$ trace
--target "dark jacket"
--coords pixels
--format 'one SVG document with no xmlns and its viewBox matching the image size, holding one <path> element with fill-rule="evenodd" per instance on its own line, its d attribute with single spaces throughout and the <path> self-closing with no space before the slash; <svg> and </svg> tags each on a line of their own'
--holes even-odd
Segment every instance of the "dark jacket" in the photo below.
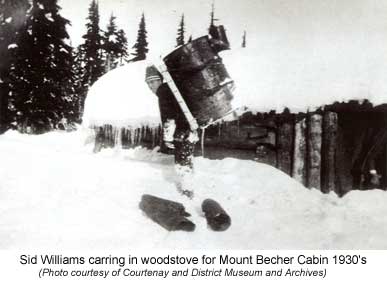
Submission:
<svg viewBox="0 0 387 282">
<path fill-rule="evenodd" d="M 176 131 L 189 130 L 189 125 L 182 111 L 173 94 L 167 84 L 163 83 L 158 89 L 156 93 L 158 97 L 161 120 L 163 124 L 169 119 L 174 119 L 176 124 Z"/>
</svg>

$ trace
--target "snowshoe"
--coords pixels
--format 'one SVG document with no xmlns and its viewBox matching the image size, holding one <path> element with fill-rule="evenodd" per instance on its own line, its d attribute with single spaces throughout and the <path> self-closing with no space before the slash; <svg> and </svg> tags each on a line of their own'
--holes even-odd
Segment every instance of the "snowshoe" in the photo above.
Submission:
<svg viewBox="0 0 387 282">
<path fill-rule="evenodd" d="M 140 209 L 152 220 L 160 225 L 164 228 L 169 231 L 175 231 L 179 230 L 188 231 L 195 231 L 195 224 L 186 218 L 191 215 L 185 211 L 185 207 L 180 203 L 160 198 L 150 195 L 144 194 L 139 205 Z"/>
<path fill-rule="evenodd" d="M 204 213 L 208 225 L 212 230 L 217 231 L 224 231 L 228 229 L 230 227 L 231 223 L 231 218 L 226 212 L 220 205 L 219 203 L 211 199 L 207 199 L 203 201 L 202 206 L 202 210 Z"/>
</svg>

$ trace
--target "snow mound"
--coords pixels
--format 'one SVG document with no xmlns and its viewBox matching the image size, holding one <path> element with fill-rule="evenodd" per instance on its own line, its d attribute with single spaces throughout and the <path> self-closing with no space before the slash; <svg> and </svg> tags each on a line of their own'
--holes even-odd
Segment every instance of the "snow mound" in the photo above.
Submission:
<svg viewBox="0 0 387 282">
<path fill-rule="evenodd" d="M 307 189 L 293 179 L 273 167 L 260 163 L 229 158 L 222 160 L 209 160 L 201 157 L 195 158 L 195 174 L 193 178 L 195 197 L 192 201 L 177 192 L 173 157 L 141 148 L 130 150 L 105 150 L 100 154 L 91 154 L 92 146 L 82 146 L 82 132 L 63 133 L 57 132 L 35 136 L 24 135 L 14 132 L 8 132 L 0 137 L 0 154 L 5 165 L 0 166 L 0 249 L 41 248 L 56 248 L 93 249 L 97 248 L 210 249 L 387 249 L 386 237 L 387 233 L 387 193 L 379 190 L 369 191 L 352 191 L 343 198 L 339 198 L 333 193 L 325 195 L 314 189 Z M 148 194 L 183 203 L 197 229 L 191 233 L 181 232 L 168 232 L 145 216 L 138 207 L 142 194 Z M 232 218 L 232 226 L 226 232 L 214 232 L 209 230 L 201 210 L 201 203 L 206 198 L 211 198 L 219 202 Z"/>
<path fill-rule="evenodd" d="M 148 87 L 145 81 L 145 73 L 146 67 L 150 64 L 146 61 L 138 61 L 117 68 L 105 74 L 92 85 L 86 97 L 83 119 L 83 126 L 88 127 L 96 125 L 111 124 L 117 126 L 129 126 L 136 127 L 143 125 L 157 126 L 160 122 L 160 117 L 157 98 Z"/>
</svg>

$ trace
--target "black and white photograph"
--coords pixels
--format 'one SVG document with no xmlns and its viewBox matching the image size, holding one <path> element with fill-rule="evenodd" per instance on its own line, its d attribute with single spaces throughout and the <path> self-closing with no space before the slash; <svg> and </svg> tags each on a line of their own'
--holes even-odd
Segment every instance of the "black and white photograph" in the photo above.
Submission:
<svg viewBox="0 0 387 282">
<path fill-rule="evenodd" d="M 92 0 L 0 0 L 0 250 L 55 249 L 93 250 L 99 249 L 254 250 L 387 250 L 387 2 L 378 0 Z"/>
</svg>

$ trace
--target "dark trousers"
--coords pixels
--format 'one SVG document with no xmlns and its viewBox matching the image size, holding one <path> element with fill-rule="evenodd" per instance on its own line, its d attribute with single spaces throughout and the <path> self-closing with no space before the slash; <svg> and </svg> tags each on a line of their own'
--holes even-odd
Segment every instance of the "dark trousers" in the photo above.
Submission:
<svg viewBox="0 0 387 282">
<path fill-rule="evenodd" d="M 194 149 L 196 142 L 196 141 L 191 139 L 190 136 L 191 131 L 189 130 L 177 130 L 175 134 L 174 144 L 175 148 L 174 152 L 175 160 L 175 164 L 176 164 L 193 169 L 193 159 Z"/>
</svg>

